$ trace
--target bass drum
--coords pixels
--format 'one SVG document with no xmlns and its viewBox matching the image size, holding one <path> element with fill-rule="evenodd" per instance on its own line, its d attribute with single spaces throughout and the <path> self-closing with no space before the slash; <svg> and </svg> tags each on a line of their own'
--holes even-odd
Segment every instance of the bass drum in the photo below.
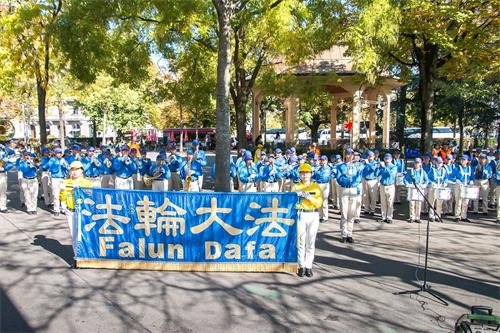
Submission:
<svg viewBox="0 0 500 333">
<path fill-rule="evenodd" d="M 13 138 L 15 134 L 15 128 L 13 124 L 10 120 L 3 118 L 4 119 L 0 119 L 0 141 L 4 142 Z"/>
</svg>

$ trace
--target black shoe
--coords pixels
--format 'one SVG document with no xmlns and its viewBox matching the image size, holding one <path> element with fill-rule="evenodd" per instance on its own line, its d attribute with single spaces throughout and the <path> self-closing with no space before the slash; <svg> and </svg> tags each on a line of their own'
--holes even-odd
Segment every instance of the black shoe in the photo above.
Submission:
<svg viewBox="0 0 500 333">
<path fill-rule="evenodd" d="M 431 222 L 435 222 L 435 218 L 430 218 L 429 221 Z"/>
<path fill-rule="evenodd" d="M 311 277 L 313 276 L 313 272 L 312 269 L 307 269 L 306 267 L 305 274 L 307 277 Z"/>
<path fill-rule="evenodd" d="M 377 222 L 383 223 L 388 221 L 385 219 L 381 219 L 383 218 L 377 220 Z"/>
<path fill-rule="evenodd" d="M 370 212 L 369 215 L 374 216 L 375 214 L 375 212 Z"/>
<path fill-rule="evenodd" d="M 354 241 L 352 237 L 347 237 L 347 242 L 350 243 L 354 243 Z"/>
<path fill-rule="evenodd" d="M 0 213 L 6 213 L 10 212 L 6 209 L 2 210 L 0 210 Z"/>
<path fill-rule="evenodd" d="M 49 208 L 53 208 L 54 206 L 54 204 L 50 204 L 46 206 Z"/>
<path fill-rule="evenodd" d="M 321 220 L 318 222 L 323 223 L 325 222 L 325 219 L 319 219 Z"/>
<path fill-rule="evenodd" d="M 355 224 L 359 224 L 360 223 L 360 219 L 355 219 L 354 222 Z"/>
<path fill-rule="evenodd" d="M 458 223 L 460 222 L 460 218 L 454 218 L 454 221 Z"/>
<path fill-rule="evenodd" d="M 413 223 L 413 220 L 412 219 L 408 219 L 407 222 L 409 223 Z"/>
<path fill-rule="evenodd" d="M 58 212 L 54 212 L 53 215 L 57 217 L 58 216 L 61 214 Z"/>
<path fill-rule="evenodd" d="M 495 224 L 496 222 L 496 224 L 500 224 L 500 220 L 496 220 Z"/>
<path fill-rule="evenodd" d="M 347 237 L 342 237 L 340 240 L 341 243 L 345 243 L 347 241 Z"/>
<path fill-rule="evenodd" d="M 461 221 L 466 222 L 472 222 L 467 218 L 463 219 L 461 219 Z"/>
<path fill-rule="evenodd" d="M 391 219 L 387 219 L 386 222 L 388 224 L 392 224 L 393 222 L 393 220 Z"/>
<path fill-rule="evenodd" d="M 489 214 L 487 212 L 483 212 L 482 215 L 487 216 Z"/>
<path fill-rule="evenodd" d="M 400 202 L 394 202 L 394 204 L 399 205 L 402 203 Z"/>
<path fill-rule="evenodd" d="M 298 270 L 297 274 L 299 277 L 303 277 L 305 272 L 305 268 L 300 267 Z"/>
</svg>

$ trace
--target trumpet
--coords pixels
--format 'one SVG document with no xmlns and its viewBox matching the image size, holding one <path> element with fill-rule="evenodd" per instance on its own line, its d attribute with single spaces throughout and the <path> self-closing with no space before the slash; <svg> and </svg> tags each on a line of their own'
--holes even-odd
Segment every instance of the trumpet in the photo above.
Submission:
<svg viewBox="0 0 500 333">
<path fill-rule="evenodd" d="M 176 158 L 175 154 L 170 154 L 169 159 L 167 164 L 169 165 L 173 162 L 174 162 Z"/>
<path fill-rule="evenodd" d="M 150 176 L 147 174 L 144 175 L 143 180 L 146 186 L 148 187 L 152 187 L 152 185 L 153 181 L 161 177 L 163 173 L 164 173 L 162 167 L 161 169 L 162 162 L 159 162 L 153 173 L 153 176 Z"/>
<path fill-rule="evenodd" d="M 112 167 L 112 163 L 109 158 L 106 158 L 104 161 L 104 163 L 107 168 L 111 168 Z"/>
<path fill-rule="evenodd" d="M 129 165 L 131 163 L 131 159 L 128 155 L 126 156 L 125 156 L 123 160 L 125 164 Z"/>
<path fill-rule="evenodd" d="M 34 158 L 33 163 L 36 165 L 34 166 L 39 166 L 41 162 L 40 156 L 39 158 L 38 156 Z"/>
</svg>

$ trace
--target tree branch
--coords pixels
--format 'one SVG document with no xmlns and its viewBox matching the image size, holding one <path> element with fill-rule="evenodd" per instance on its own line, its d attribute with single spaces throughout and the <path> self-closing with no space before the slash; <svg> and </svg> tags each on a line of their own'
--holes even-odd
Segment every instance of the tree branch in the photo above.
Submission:
<svg viewBox="0 0 500 333">
<path fill-rule="evenodd" d="M 401 64 L 412 67 L 418 65 L 418 63 L 414 61 L 410 63 L 411 62 L 408 62 L 404 61 L 395 55 L 391 52 L 389 52 L 388 55 L 395 60 Z"/>
</svg>

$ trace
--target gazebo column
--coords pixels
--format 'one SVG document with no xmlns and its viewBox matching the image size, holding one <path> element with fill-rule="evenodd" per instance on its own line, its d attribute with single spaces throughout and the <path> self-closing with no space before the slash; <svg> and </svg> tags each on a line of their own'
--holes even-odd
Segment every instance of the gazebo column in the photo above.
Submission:
<svg viewBox="0 0 500 333">
<path fill-rule="evenodd" d="M 260 132 L 261 128 L 260 113 L 260 106 L 262 102 L 263 98 L 259 93 L 254 92 L 252 96 L 253 96 L 252 113 L 252 137 L 254 144 L 256 139 L 261 133 Z"/>
<path fill-rule="evenodd" d="M 370 145 L 375 145 L 376 139 L 376 105 L 371 103 L 370 102 L 369 109 L 369 133 L 368 140 Z"/>
<path fill-rule="evenodd" d="M 334 95 L 332 98 L 332 102 L 330 114 L 330 148 L 334 148 L 336 145 L 336 136 L 337 116 L 337 99 Z"/>
<path fill-rule="evenodd" d="M 353 101 L 352 124 L 352 131 L 351 135 L 352 143 L 353 148 L 357 148 L 359 146 L 360 134 L 360 128 L 361 106 L 361 102 L 363 91 L 364 90 L 360 89 L 356 91 L 355 91 L 353 95 Z"/>
<path fill-rule="evenodd" d="M 390 144 L 389 140 L 390 138 L 390 111 L 391 95 L 390 91 L 384 94 L 384 98 L 386 102 L 386 103 L 383 109 L 383 118 L 382 125 L 383 129 L 382 142 L 384 148 L 389 148 Z"/>
<path fill-rule="evenodd" d="M 289 96 L 285 101 L 286 108 L 286 146 L 292 146 L 296 144 L 295 139 L 295 135 L 297 111 L 297 98 L 293 96 Z"/>
</svg>

